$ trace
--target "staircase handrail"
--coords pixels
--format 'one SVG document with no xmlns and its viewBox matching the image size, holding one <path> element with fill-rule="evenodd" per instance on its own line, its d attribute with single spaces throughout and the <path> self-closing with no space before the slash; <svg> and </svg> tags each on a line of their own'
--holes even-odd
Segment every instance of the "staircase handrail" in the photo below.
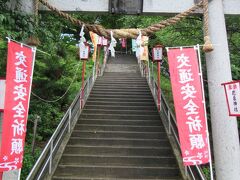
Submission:
<svg viewBox="0 0 240 180">
<path fill-rule="evenodd" d="M 42 178 L 47 174 L 51 174 L 53 171 L 53 161 L 56 156 L 62 141 L 65 136 L 64 135 L 70 134 L 77 120 L 81 113 L 82 108 L 83 108 L 88 97 L 90 93 L 96 79 L 96 75 L 94 78 L 92 75 L 85 81 L 83 92 L 83 97 L 81 97 L 82 93 L 82 90 L 79 91 L 75 98 L 63 117 L 52 136 L 43 150 L 40 156 L 31 170 L 26 180 L 38 180 Z M 84 99 L 84 101 L 81 100 Z"/>
<path fill-rule="evenodd" d="M 175 116 L 168 104 L 168 103 L 162 91 L 160 91 L 161 93 L 160 110 L 159 112 L 164 122 L 164 126 L 165 126 L 167 130 L 168 136 L 172 136 L 178 149 L 177 148 L 179 155 L 181 151 L 180 147 L 180 143 L 178 134 L 178 130 L 176 121 Z M 156 105 L 158 105 L 158 86 L 153 76 L 150 75 L 150 71 L 146 70 L 149 68 L 141 61 L 139 61 L 140 72 L 141 72 L 142 77 L 146 77 L 148 83 L 154 99 Z M 194 180 L 197 179 L 206 180 L 206 178 L 204 174 L 201 166 L 197 165 L 193 166 L 186 166 L 185 169 L 185 174 L 188 178 L 190 174 L 190 178 Z"/>
</svg>

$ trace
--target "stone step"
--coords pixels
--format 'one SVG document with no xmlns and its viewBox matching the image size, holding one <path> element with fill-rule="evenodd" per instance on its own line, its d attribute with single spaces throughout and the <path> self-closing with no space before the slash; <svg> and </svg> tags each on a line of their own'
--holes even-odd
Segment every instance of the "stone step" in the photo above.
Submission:
<svg viewBox="0 0 240 180">
<path fill-rule="evenodd" d="M 125 85 L 134 84 L 144 85 L 148 85 L 147 81 L 145 80 L 135 80 L 137 81 L 133 80 L 120 80 L 114 79 L 116 80 L 96 80 L 95 85 L 107 84 L 110 85 L 108 84 L 113 85 L 111 84 L 116 85 L 114 84 L 118 85 L 122 85 L 121 84 Z"/>
<path fill-rule="evenodd" d="M 163 139 L 167 138 L 166 133 L 164 132 L 158 132 L 160 133 L 155 132 L 151 133 L 147 132 L 122 131 L 123 132 L 107 131 L 84 131 L 74 130 L 72 133 L 72 137 L 90 138 L 110 138 L 108 137 L 115 138 L 120 138 L 125 139 L 123 138 L 138 139 Z"/>
<path fill-rule="evenodd" d="M 145 77 L 141 77 L 141 76 L 135 74 L 131 76 L 122 76 L 124 75 L 120 76 L 122 75 L 116 76 L 112 75 L 112 76 L 105 73 L 104 72 L 104 76 L 100 76 L 96 79 L 99 80 L 116 80 L 114 79 L 119 80 L 146 80 L 146 79 Z"/>
<path fill-rule="evenodd" d="M 118 146 L 120 145 L 115 146 L 111 145 L 111 146 L 94 146 L 85 145 L 87 146 L 79 145 L 67 145 L 65 149 L 64 153 L 69 154 L 69 153 L 73 154 L 92 155 L 102 155 L 121 156 L 128 156 L 126 155 L 133 156 L 173 156 L 172 151 L 170 146 L 160 147 L 140 147 L 134 146 L 136 147 L 128 146 Z"/>
<path fill-rule="evenodd" d="M 80 163 L 89 166 L 134 166 L 155 167 L 160 167 L 158 166 L 165 167 L 177 167 L 176 164 L 176 159 L 172 156 L 125 156 L 121 156 L 101 155 L 102 156 L 94 155 L 89 155 L 63 154 L 62 158 L 60 162 L 60 165 L 77 165 Z"/>
<path fill-rule="evenodd" d="M 139 73 L 134 73 L 120 72 L 117 73 L 113 72 L 105 72 L 104 75 L 104 77 L 109 76 L 113 77 L 111 76 L 121 77 L 133 77 L 131 76 L 141 77 Z"/>
<path fill-rule="evenodd" d="M 159 120 L 136 120 L 120 119 L 114 119 L 116 120 L 110 119 L 104 119 L 106 120 L 98 119 L 82 119 L 78 121 L 78 124 L 88 124 L 105 125 L 128 125 L 145 126 L 158 126 L 162 125 L 162 122 Z"/>
<path fill-rule="evenodd" d="M 146 82 L 146 78 L 145 77 L 141 77 L 141 75 L 135 74 L 130 76 L 116 75 L 118 76 L 114 75 L 109 75 L 104 73 L 104 75 L 100 77 L 97 78 L 97 80 L 127 80 L 125 81 L 130 80 L 145 80 Z"/>
<path fill-rule="evenodd" d="M 165 131 L 163 126 L 145 126 L 127 125 L 105 125 L 87 124 L 76 124 L 74 130 L 81 130 L 97 132 L 98 131 L 116 131 L 114 132 L 122 131 L 126 131 L 143 132 L 163 132 Z"/>
<path fill-rule="evenodd" d="M 117 89 L 115 88 L 122 89 L 131 89 L 129 88 L 134 89 L 147 90 L 150 88 L 147 88 L 148 86 L 147 82 L 146 84 L 144 83 L 138 83 L 130 82 L 128 83 L 123 83 L 125 84 L 117 83 L 96 83 L 94 84 L 94 88 L 96 87 L 101 88 L 107 89 L 106 88 L 112 89 L 110 88 Z M 137 87 L 134 87 L 135 86 Z"/>
<path fill-rule="evenodd" d="M 179 177 L 171 178 L 153 178 L 149 179 L 148 177 L 148 179 L 140 177 L 128 179 L 129 178 L 116 178 L 118 179 L 114 178 L 104 178 L 106 179 L 101 178 L 85 177 L 72 176 L 67 178 L 67 177 L 58 176 L 54 176 L 53 179 L 54 180 L 181 180 L 183 179 Z"/>
<path fill-rule="evenodd" d="M 133 73 L 137 73 L 139 72 L 139 68 L 137 64 L 107 64 L 105 70 L 105 72 L 117 72 L 115 73 L 122 72 Z"/>
<path fill-rule="evenodd" d="M 92 92 L 93 93 L 97 92 L 100 93 L 140 93 L 138 94 L 143 93 L 151 93 L 150 89 L 146 89 L 132 88 L 113 88 L 115 87 L 111 88 L 112 89 L 101 87 L 103 88 L 93 87 Z"/>
<path fill-rule="evenodd" d="M 117 101 L 106 101 L 103 99 L 94 100 L 88 99 L 86 103 L 86 106 L 90 105 L 94 105 L 98 106 L 101 105 L 114 106 L 118 105 L 123 106 L 127 106 L 136 107 L 136 108 L 140 106 L 156 106 L 154 102 L 155 101 L 136 101 L 135 99 L 135 102 Z"/>
<path fill-rule="evenodd" d="M 85 138 L 75 137 L 71 137 L 68 143 L 70 145 L 82 145 L 107 146 L 128 146 L 128 147 L 130 146 L 135 147 L 133 146 L 149 147 L 164 146 L 168 146 L 170 145 L 167 139 L 163 140 L 155 139 L 133 139 L 115 138 Z"/>
<path fill-rule="evenodd" d="M 129 95 L 123 94 L 90 94 L 91 99 L 94 98 L 100 98 L 115 99 L 123 99 L 127 101 L 128 101 L 128 99 L 132 100 L 137 99 L 148 100 L 150 100 L 148 99 L 153 100 L 153 96 L 152 98 L 151 94 L 142 95 L 140 94 L 141 95 L 137 94 L 127 94 Z"/>
<path fill-rule="evenodd" d="M 74 176 L 82 177 L 80 176 L 95 178 L 101 178 L 105 180 L 109 178 L 114 178 L 118 179 L 119 178 L 138 179 L 143 177 L 146 178 L 166 178 L 164 179 L 171 178 L 175 178 L 180 176 L 179 171 L 177 167 L 155 167 L 133 166 L 97 166 L 75 165 L 59 165 L 59 166 L 55 173 L 54 178 L 61 177 L 70 178 L 74 173 Z"/>
<path fill-rule="evenodd" d="M 104 115 L 111 114 L 115 114 L 120 115 L 122 114 L 127 115 L 125 114 L 132 115 L 158 115 L 158 113 L 156 111 L 152 110 L 125 110 L 117 109 L 119 110 L 103 109 L 87 109 L 87 108 L 83 110 L 83 113 L 93 114 L 97 113 L 98 114 L 106 114 Z"/>
<path fill-rule="evenodd" d="M 105 114 L 101 113 L 100 115 L 100 113 L 96 114 L 98 113 L 90 114 L 86 113 L 82 113 L 80 116 L 80 119 L 89 119 L 87 118 L 92 119 L 121 119 L 138 120 L 159 120 L 160 118 L 160 116 L 155 114 L 156 115 L 141 115 L 125 114 Z"/>
<path fill-rule="evenodd" d="M 125 84 L 112 84 L 102 83 L 98 83 L 100 84 L 95 84 L 94 87 L 109 88 L 109 89 L 114 88 L 137 88 L 143 89 L 147 89 L 150 87 L 146 84 L 137 84 L 133 83 Z"/>
<path fill-rule="evenodd" d="M 136 91 L 141 92 L 151 92 L 149 88 L 141 87 L 133 87 L 127 86 L 129 87 L 125 86 L 126 87 L 122 86 L 123 87 L 117 86 L 103 86 L 97 85 L 99 86 L 94 86 L 93 89 L 94 90 L 110 91 L 115 92 L 138 92 Z"/>
<path fill-rule="evenodd" d="M 122 96 L 129 96 L 133 95 L 137 96 L 135 95 L 142 96 L 152 96 L 150 92 L 150 91 L 125 91 L 126 90 L 120 91 L 107 91 L 101 90 L 103 91 L 97 90 L 92 90 L 91 95 L 98 95 L 102 96 L 106 95 L 117 96 L 121 95 Z"/>
<path fill-rule="evenodd" d="M 98 78 L 96 81 L 96 83 L 107 83 L 105 82 L 110 83 L 147 83 L 146 79 L 145 78 L 141 78 L 137 79 L 138 78 L 131 78 L 133 79 L 129 78 L 128 79 L 126 78 L 127 79 L 119 78 Z"/>
<path fill-rule="evenodd" d="M 141 75 L 137 73 L 136 73 L 129 75 L 124 75 L 121 73 L 112 73 L 111 75 L 107 73 L 104 73 L 104 75 L 100 77 L 97 78 L 100 79 L 112 79 L 110 80 L 115 79 L 127 79 L 125 80 L 132 79 L 139 79 L 146 80 L 146 79 L 145 77 L 141 77 Z"/>
<path fill-rule="evenodd" d="M 90 96 L 88 100 L 93 101 L 99 101 L 114 102 L 126 102 L 124 103 L 129 102 L 150 102 L 154 103 L 153 99 L 152 97 L 146 98 L 137 97 L 129 98 L 112 97 L 111 98 L 107 97 L 99 97 L 101 96 L 96 97 Z"/>
<path fill-rule="evenodd" d="M 94 85 L 108 85 L 106 86 L 110 85 L 117 86 L 122 86 L 122 85 L 126 86 L 130 86 L 134 84 L 136 85 L 143 86 L 148 86 L 147 82 L 145 81 L 143 81 L 139 82 L 141 81 L 136 82 L 128 81 L 122 82 L 124 81 L 114 81 L 108 82 L 110 81 L 106 81 L 100 82 L 102 81 L 96 81 Z"/>
<path fill-rule="evenodd" d="M 106 105 L 88 105 L 88 102 L 85 106 L 85 109 L 101 109 L 116 110 L 154 110 L 156 112 L 157 109 L 155 105 L 149 106 L 132 106 L 120 105 L 116 104 Z"/>
<path fill-rule="evenodd" d="M 141 75 L 135 73 L 134 75 L 109 75 L 104 73 L 104 76 L 100 77 L 99 76 L 97 80 L 145 80 L 146 82 L 146 78 L 145 77 L 141 77 Z"/>
</svg>

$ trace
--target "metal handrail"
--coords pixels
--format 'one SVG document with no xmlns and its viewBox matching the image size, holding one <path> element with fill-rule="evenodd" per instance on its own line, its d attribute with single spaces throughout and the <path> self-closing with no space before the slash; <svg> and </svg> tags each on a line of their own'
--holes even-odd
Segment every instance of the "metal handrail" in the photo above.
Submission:
<svg viewBox="0 0 240 180">
<path fill-rule="evenodd" d="M 178 130 L 176 121 L 175 116 L 168 104 L 166 99 L 164 95 L 161 90 L 161 98 L 160 107 L 161 107 L 159 112 L 161 117 L 162 117 L 164 126 L 167 130 L 168 135 L 173 137 L 173 138 L 178 149 L 177 149 L 180 154 L 181 151 L 180 146 L 180 142 L 178 137 Z M 143 77 L 146 77 L 148 83 L 154 99 L 156 105 L 158 105 L 158 86 L 156 82 L 153 77 L 154 76 L 149 77 L 149 73 L 145 70 L 146 68 L 143 63 L 140 62 L 139 64 L 140 68 L 140 71 Z M 185 167 L 185 172 L 187 177 L 189 177 L 194 180 L 197 179 L 206 180 L 206 178 L 201 167 L 202 166 L 196 165 L 192 166 L 189 166 Z"/>
<path fill-rule="evenodd" d="M 80 115 L 81 111 L 84 106 L 93 86 L 96 79 L 96 77 L 91 76 L 90 75 L 85 82 L 83 90 L 82 90 L 78 93 L 70 106 L 63 117 L 51 138 L 50 139 L 45 147 L 37 161 L 33 167 L 27 178 L 27 180 L 38 180 L 42 178 L 48 174 L 50 175 L 53 171 L 53 166 L 52 162 L 55 157 L 58 150 L 61 144 L 62 140 L 65 136 L 64 135 L 70 134 L 72 129 L 73 129 L 74 124 Z M 101 74 L 103 73 L 105 66 L 104 64 L 104 68 L 101 68 L 100 73 Z M 82 91 L 83 91 L 83 97 L 81 97 Z M 83 99 L 84 101 L 81 100 Z"/>
</svg>

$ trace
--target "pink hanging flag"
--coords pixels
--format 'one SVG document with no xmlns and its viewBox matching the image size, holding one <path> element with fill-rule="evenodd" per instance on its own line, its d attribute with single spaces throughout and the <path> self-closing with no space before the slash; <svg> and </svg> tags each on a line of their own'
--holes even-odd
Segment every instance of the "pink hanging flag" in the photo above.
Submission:
<svg viewBox="0 0 240 180">
<path fill-rule="evenodd" d="M 205 115 L 205 111 L 203 101 L 201 82 L 201 77 L 200 77 L 197 52 L 194 48 L 178 48 L 176 49 L 169 49 L 168 52 L 169 67 L 170 71 L 172 88 L 175 108 L 177 122 L 181 148 L 183 160 L 185 166 L 200 164 L 204 164 L 209 162 L 209 153 L 207 131 L 207 127 Z"/>
<path fill-rule="evenodd" d="M 121 40 L 122 46 L 122 48 L 126 48 L 126 38 L 122 38 Z"/>
<path fill-rule="evenodd" d="M 0 161 L 0 172 L 12 170 L 21 168 L 23 160 L 24 146 L 26 131 L 26 127 L 27 121 L 32 80 L 32 78 L 34 61 L 35 49 L 30 48 L 14 42 L 10 41 L 8 44 L 8 56 L 7 65 L 6 88 L 5 99 L 3 120 L 2 135 L 2 141 Z"/>
</svg>

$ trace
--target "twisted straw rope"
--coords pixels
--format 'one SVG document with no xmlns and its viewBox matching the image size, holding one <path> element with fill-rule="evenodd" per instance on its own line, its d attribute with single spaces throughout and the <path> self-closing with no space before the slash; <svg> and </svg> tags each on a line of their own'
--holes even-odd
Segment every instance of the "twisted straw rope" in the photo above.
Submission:
<svg viewBox="0 0 240 180">
<path fill-rule="evenodd" d="M 203 9 L 204 25 L 204 42 L 205 42 L 203 47 L 203 51 L 205 52 L 209 52 L 213 51 L 213 46 L 210 39 L 209 32 L 209 21 L 208 6 L 208 0 L 203 0 Z"/>
<path fill-rule="evenodd" d="M 39 4 L 39 0 L 34 0 L 34 15 L 37 16 L 38 16 Z"/>
<path fill-rule="evenodd" d="M 204 26 L 205 36 L 204 40 L 206 45 L 206 40 L 210 39 L 208 34 L 208 0 L 202 0 L 198 3 L 189 9 L 173 17 L 147 27 L 148 28 L 138 29 L 133 28 L 125 29 L 105 29 L 103 26 L 94 24 L 88 24 L 81 21 L 75 18 L 74 18 L 70 15 L 59 10 L 55 7 L 50 4 L 45 0 L 39 0 L 41 3 L 51 10 L 55 12 L 60 16 L 63 17 L 71 22 L 76 25 L 80 26 L 85 25 L 86 29 L 106 38 L 110 38 L 110 32 L 112 31 L 115 38 L 130 38 L 134 39 L 138 36 L 139 32 L 140 29 L 143 36 L 148 36 L 168 26 L 175 24 L 183 19 L 193 13 L 204 5 Z M 208 43 L 209 45 L 209 40 Z"/>
</svg>

